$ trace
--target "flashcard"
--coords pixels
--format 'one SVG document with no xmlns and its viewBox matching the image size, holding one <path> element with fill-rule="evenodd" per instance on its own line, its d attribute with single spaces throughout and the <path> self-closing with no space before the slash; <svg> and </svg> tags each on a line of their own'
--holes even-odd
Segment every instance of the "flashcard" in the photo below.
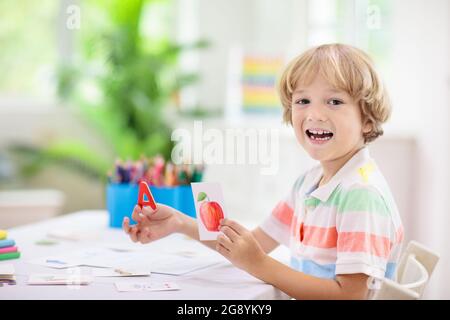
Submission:
<svg viewBox="0 0 450 320">
<path fill-rule="evenodd" d="M 210 183 L 200 182 L 198 183 L 191 183 L 194 201 L 195 202 L 196 214 L 200 240 L 215 240 L 219 234 L 220 220 L 227 216 L 224 206 L 224 201 L 221 186 L 219 183 Z"/>
<path fill-rule="evenodd" d="M 170 291 L 181 290 L 177 283 L 173 282 L 164 282 L 160 283 L 146 282 L 115 282 L 116 289 L 120 292 L 126 292 L 149 291 Z"/>
<path fill-rule="evenodd" d="M 61 258 L 55 257 L 45 257 L 43 258 L 36 258 L 28 261 L 29 263 L 43 266 L 58 269 L 64 269 L 78 266 L 81 264 L 80 263 L 72 261 L 68 261 L 70 260 L 65 257 Z"/>
<path fill-rule="evenodd" d="M 156 208 L 156 204 L 153 197 L 149 187 L 147 183 L 145 181 L 141 181 L 139 184 L 138 200 L 138 204 L 141 208 L 145 206 L 150 206 L 154 211 Z M 144 196 L 146 196 L 147 200 L 144 199 Z"/>
<path fill-rule="evenodd" d="M 148 268 L 113 268 L 105 269 L 101 269 L 93 270 L 93 275 L 96 277 L 137 277 L 150 276 L 151 274 L 150 269 Z"/>
<path fill-rule="evenodd" d="M 30 285 L 87 285 L 93 281 L 92 277 L 87 275 L 65 274 L 51 275 L 53 274 L 37 274 L 29 276 L 27 284 Z"/>
<path fill-rule="evenodd" d="M 121 292 L 127 292 L 144 291 L 145 289 L 146 283 L 132 282 L 115 282 L 115 286 L 118 291 Z"/>
<path fill-rule="evenodd" d="M 180 290 L 180 288 L 177 283 L 173 282 L 164 282 L 162 283 L 151 283 L 146 289 L 146 291 L 171 291 Z"/>
</svg>

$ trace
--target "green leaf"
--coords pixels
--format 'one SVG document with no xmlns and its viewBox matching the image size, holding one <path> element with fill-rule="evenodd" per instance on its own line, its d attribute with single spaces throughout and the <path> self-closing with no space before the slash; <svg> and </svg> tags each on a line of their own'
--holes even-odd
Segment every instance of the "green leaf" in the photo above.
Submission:
<svg viewBox="0 0 450 320">
<path fill-rule="evenodd" d="M 203 201 L 207 196 L 205 192 L 200 192 L 197 197 L 197 201 L 200 202 L 198 201 Z"/>
<path fill-rule="evenodd" d="M 152 10 L 171 10 L 174 5 L 173 1 L 163 0 L 91 0 L 82 2 L 87 14 L 86 17 L 93 28 L 83 29 L 80 37 L 76 37 L 76 55 L 71 62 L 60 66 L 58 76 L 58 95 L 93 127 L 104 141 L 104 147 L 112 152 L 107 154 L 102 150 L 93 151 L 76 142 L 47 146 L 28 159 L 42 167 L 49 162 L 70 163 L 73 168 L 105 175 L 114 157 L 133 160 L 143 155 L 150 156 L 160 154 L 169 160 L 174 143 L 171 139 L 172 125 L 165 117 L 165 108 L 169 107 L 182 88 L 187 87 L 200 80 L 197 73 L 182 73 L 178 67 L 180 55 L 191 50 L 199 50 L 209 47 L 209 42 L 204 39 L 182 44 L 174 42 L 168 35 L 154 36 L 145 32 L 146 16 Z M 170 20 L 160 22 L 164 28 L 171 29 Z M 29 166 L 30 170 L 39 166 Z"/>
<path fill-rule="evenodd" d="M 68 141 L 64 143 L 53 144 L 49 147 L 39 147 L 18 143 L 16 143 L 8 147 L 8 151 L 15 157 L 19 166 L 20 173 L 25 177 L 30 177 L 36 174 L 45 166 L 56 164 L 68 169 L 72 169 L 84 174 L 89 178 L 105 180 L 107 169 L 112 165 L 109 161 L 93 153 L 91 149 L 81 143 Z"/>
</svg>

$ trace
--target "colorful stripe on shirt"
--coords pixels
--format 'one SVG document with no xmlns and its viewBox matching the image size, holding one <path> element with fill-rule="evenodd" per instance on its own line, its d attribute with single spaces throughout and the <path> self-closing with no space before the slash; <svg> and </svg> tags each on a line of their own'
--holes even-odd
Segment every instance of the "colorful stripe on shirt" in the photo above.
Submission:
<svg viewBox="0 0 450 320">
<path fill-rule="evenodd" d="M 335 272 L 336 268 L 336 264 L 326 264 L 322 265 L 317 263 L 312 260 L 300 259 L 294 258 L 296 257 L 291 257 L 290 266 L 294 269 L 309 275 L 325 279 L 336 279 L 336 274 Z M 397 265 L 398 264 L 394 262 L 390 262 L 386 264 L 386 268 L 384 276 L 389 279 L 394 279 Z"/>
<path fill-rule="evenodd" d="M 293 210 L 286 202 L 282 201 L 277 204 L 277 206 L 273 209 L 272 214 L 278 221 L 285 225 L 290 226 L 291 224 L 294 211 Z"/>
</svg>

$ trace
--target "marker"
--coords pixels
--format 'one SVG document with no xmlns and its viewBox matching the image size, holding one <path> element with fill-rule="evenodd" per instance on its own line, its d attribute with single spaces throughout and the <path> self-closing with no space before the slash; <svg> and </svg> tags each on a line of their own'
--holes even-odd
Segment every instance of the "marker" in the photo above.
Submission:
<svg viewBox="0 0 450 320">
<path fill-rule="evenodd" d="M 132 164 L 130 160 L 129 159 L 123 167 L 123 183 L 129 183 L 131 180 L 131 176 Z"/>
<path fill-rule="evenodd" d="M 171 187 L 175 186 L 177 183 L 176 173 L 176 169 L 174 165 L 171 163 L 167 163 L 165 170 L 165 185 Z"/>
<path fill-rule="evenodd" d="M 203 177 L 203 173 L 204 167 L 201 165 L 199 165 L 194 167 L 194 172 L 193 170 L 191 182 L 201 182 Z"/>
<path fill-rule="evenodd" d="M 161 156 L 156 156 L 154 160 L 154 162 L 152 180 L 154 184 L 154 185 L 159 186 L 163 185 L 163 175 L 165 162 L 163 157 Z"/>
<path fill-rule="evenodd" d="M 11 246 L 15 246 L 15 241 L 11 239 L 3 239 L 5 240 L 0 240 L 0 248 L 11 247 Z"/>
<path fill-rule="evenodd" d="M 15 259 L 20 257 L 20 252 L 12 252 L 8 253 L 0 254 L 0 260 L 2 260 Z"/>
<path fill-rule="evenodd" d="M 6 253 L 17 252 L 18 250 L 19 249 L 15 246 L 10 246 L 12 247 L 0 248 L 0 254 Z"/>
</svg>

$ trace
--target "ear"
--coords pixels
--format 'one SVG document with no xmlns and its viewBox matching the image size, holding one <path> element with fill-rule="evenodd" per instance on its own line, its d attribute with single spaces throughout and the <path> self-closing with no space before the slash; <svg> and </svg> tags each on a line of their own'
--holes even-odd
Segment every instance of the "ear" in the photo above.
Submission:
<svg viewBox="0 0 450 320">
<path fill-rule="evenodd" d="M 368 119 L 363 125 L 362 131 L 364 132 L 362 133 L 368 133 L 373 130 L 373 126 L 372 121 L 371 123 Z"/>
</svg>

